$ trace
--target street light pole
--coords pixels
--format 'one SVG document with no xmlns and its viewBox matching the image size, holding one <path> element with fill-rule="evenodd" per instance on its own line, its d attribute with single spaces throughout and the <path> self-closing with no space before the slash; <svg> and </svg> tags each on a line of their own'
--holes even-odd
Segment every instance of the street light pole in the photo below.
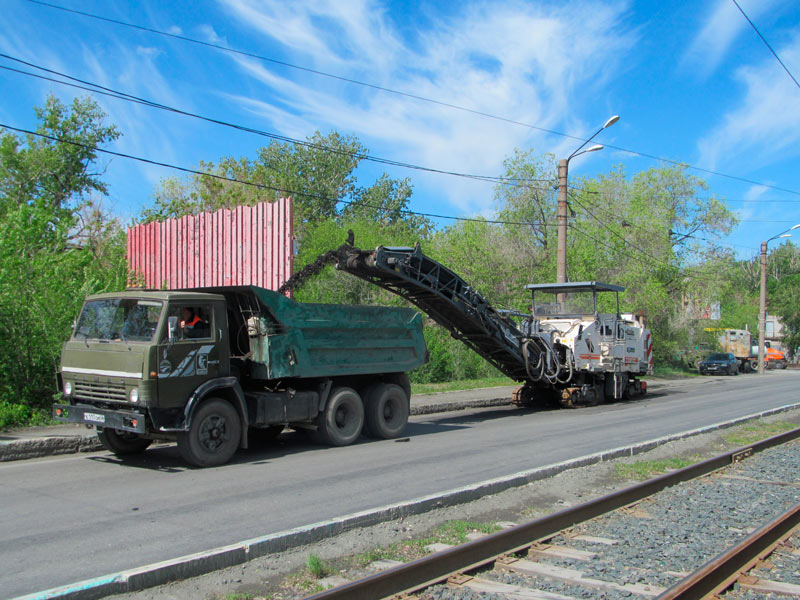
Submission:
<svg viewBox="0 0 800 600">
<path fill-rule="evenodd" d="M 567 218 L 567 185 L 569 161 L 573 158 L 585 153 L 601 150 L 603 146 L 598 144 L 586 149 L 582 150 L 593 138 L 606 128 L 616 123 L 619 119 L 619 115 L 614 115 L 607 120 L 603 126 L 599 129 L 567 158 L 559 160 L 558 167 L 558 192 L 557 215 L 557 275 L 556 279 L 558 283 L 566 283 L 566 240 Z"/>
<path fill-rule="evenodd" d="M 775 239 L 792 237 L 788 232 L 799 228 L 800 224 L 797 224 L 792 227 L 777 235 L 761 243 L 760 264 L 760 295 L 759 318 L 758 326 L 759 332 L 758 357 L 758 373 L 762 375 L 765 373 L 765 344 L 766 322 L 766 274 L 767 252 L 768 243 Z"/>
</svg>

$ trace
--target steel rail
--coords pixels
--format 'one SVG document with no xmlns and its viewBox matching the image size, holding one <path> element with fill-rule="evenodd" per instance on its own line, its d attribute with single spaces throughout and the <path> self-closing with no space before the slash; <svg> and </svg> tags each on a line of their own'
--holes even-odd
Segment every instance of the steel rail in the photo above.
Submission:
<svg viewBox="0 0 800 600">
<path fill-rule="evenodd" d="M 492 562 L 501 556 L 527 548 L 537 541 L 550 537 L 577 524 L 640 501 L 671 486 L 697 478 L 735 463 L 752 454 L 800 438 L 799 428 L 723 454 L 710 459 L 536 520 L 516 526 L 416 560 L 311 596 L 306 600 L 375 600 L 412 592 L 445 580 L 454 574 L 479 568 Z"/>
<path fill-rule="evenodd" d="M 776 546 L 793 533 L 800 525 L 800 503 L 756 531 L 732 548 L 709 561 L 699 569 L 658 596 L 656 600 L 698 600 L 712 596 L 725 590 L 737 580 L 739 576 L 753 568 L 757 562 L 773 551 Z"/>
</svg>

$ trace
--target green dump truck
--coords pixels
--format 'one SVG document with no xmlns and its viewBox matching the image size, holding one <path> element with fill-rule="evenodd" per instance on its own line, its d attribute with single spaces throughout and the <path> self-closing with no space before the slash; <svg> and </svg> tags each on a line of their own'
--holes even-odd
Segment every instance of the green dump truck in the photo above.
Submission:
<svg viewBox="0 0 800 600">
<path fill-rule="evenodd" d="M 155 440 L 175 440 L 184 459 L 195 466 L 215 466 L 228 462 L 239 447 L 246 449 L 251 438 L 276 436 L 285 426 L 307 430 L 318 442 L 341 447 L 354 442 L 362 432 L 377 438 L 395 438 L 403 434 L 409 415 L 410 387 L 406 373 L 428 360 L 420 315 L 411 309 L 298 303 L 278 293 L 252 286 L 172 291 L 133 290 L 87 297 L 69 340 L 64 344 L 58 380 L 64 400 L 52 407 L 55 420 L 94 426 L 104 447 L 120 456 L 144 451 Z"/>
</svg>

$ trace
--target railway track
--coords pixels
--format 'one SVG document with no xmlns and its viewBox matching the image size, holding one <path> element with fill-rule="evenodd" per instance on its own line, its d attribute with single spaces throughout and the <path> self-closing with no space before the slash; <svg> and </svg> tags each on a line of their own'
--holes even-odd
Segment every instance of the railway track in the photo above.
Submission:
<svg viewBox="0 0 800 600">
<path fill-rule="evenodd" d="M 313 600 L 375 600 L 381 598 L 397 598 L 433 600 L 513 599 L 518 600 L 569 600 L 575 598 L 634 598 L 687 599 L 725 596 L 728 600 L 753 600 L 767 598 L 800 598 L 800 457 L 800 428 L 531 522 L 514 526 L 455 547 L 437 546 L 430 555 L 311 596 Z"/>
</svg>

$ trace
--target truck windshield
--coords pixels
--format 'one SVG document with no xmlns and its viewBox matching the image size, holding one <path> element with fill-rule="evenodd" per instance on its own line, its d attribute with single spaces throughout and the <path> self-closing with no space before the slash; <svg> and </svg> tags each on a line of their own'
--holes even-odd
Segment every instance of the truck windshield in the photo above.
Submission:
<svg viewBox="0 0 800 600">
<path fill-rule="evenodd" d="M 152 300 L 133 299 L 129 298 L 119 299 L 88 300 L 84 306 L 76 325 L 73 335 L 73 339 L 91 339 L 129 341 L 153 341 L 163 307 L 163 302 Z"/>
</svg>

